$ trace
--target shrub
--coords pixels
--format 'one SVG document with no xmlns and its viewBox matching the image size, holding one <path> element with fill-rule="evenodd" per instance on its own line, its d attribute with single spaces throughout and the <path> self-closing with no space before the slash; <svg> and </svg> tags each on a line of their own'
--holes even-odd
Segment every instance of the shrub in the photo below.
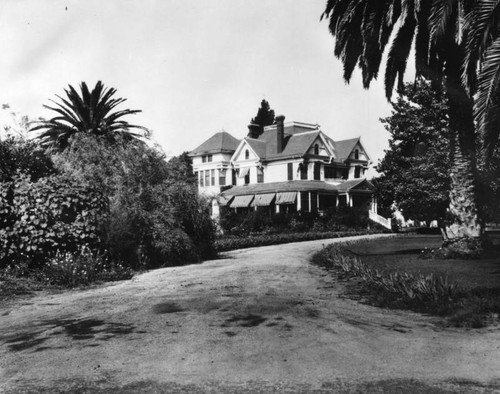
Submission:
<svg viewBox="0 0 500 394">
<path fill-rule="evenodd" d="M 32 264 L 43 264 L 46 258 L 58 250 L 63 252 L 74 251 L 82 244 L 97 245 L 100 241 L 100 225 L 107 212 L 107 201 L 98 190 L 68 177 L 58 175 L 42 178 L 35 182 L 30 181 L 28 177 L 23 175 L 17 175 L 12 182 L 0 183 L 0 266 L 10 262 L 29 259 Z"/>
<path fill-rule="evenodd" d="M 368 233 L 367 231 L 357 231 L 351 230 L 344 232 L 312 232 L 292 233 L 270 234 L 253 235 L 241 237 L 233 236 L 226 236 L 216 240 L 215 245 L 218 251 L 225 251 L 243 248 L 272 245 L 294 242 L 307 241 L 320 239 L 337 238 L 351 236 L 362 235 Z"/>
<path fill-rule="evenodd" d="M 47 262 L 43 267 L 38 275 L 43 280 L 47 283 L 67 287 L 74 287 L 88 284 L 99 281 L 113 281 L 127 279 L 133 277 L 131 271 L 120 264 L 110 262 L 105 256 L 91 250 L 87 245 L 83 245 L 75 252 L 58 252 L 51 258 Z"/>
</svg>

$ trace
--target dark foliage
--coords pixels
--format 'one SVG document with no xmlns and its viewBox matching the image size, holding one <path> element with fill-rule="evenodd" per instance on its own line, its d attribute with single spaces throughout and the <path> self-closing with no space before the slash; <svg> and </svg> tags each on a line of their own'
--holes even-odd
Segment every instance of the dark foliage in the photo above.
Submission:
<svg viewBox="0 0 500 394">
<path fill-rule="evenodd" d="M 251 119 L 250 123 L 255 124 L 261 126 L 260 130 L 260 134 L 262 134 L 264 127 L 270 125 L 274 124 L 275 120 L 275 114 L 274 110 L 270 107 L 269 103 L 264 99 L 263 99 L 259 108 L 256 116 Z"/>
<path fill-rule="evenodd" d="M 435 92 L 429 83 L 422 79 L 418 79 L 413 83 L 406 83 L 399 92 L 396 102 L 392 103 L 393 110 L 391 116 L 380 120 L 390 134 L 389 147 L 376 169 L 382 174 L 375 182 L 378 197 L 382 208 L 387 210 L 387 204 L 392 200 L 407 219 L 429 222 L 435 220 L 443 224 L 449 202 L 450 178 L 449 136 L 446 101 L 440 94 Z"/>
<path fill-rule="evenodd" d="M 91 245 L 95 248 L 101 246 L 102 224 L 106 217 L 108 208 L 108 201 L 97 189 L 87 184 L 83 184 L 70 177 L 57 175 L 41 178 L 34 183 L 26 176 L 15 176 L 11 182 L 0 183 L 0 266 L 21 261 L 27 261 L 32 265 L 42 265 L 46 259 L 57 251 L 66 252 L 72 252 L 82 245 Z"/>
<path fill-rule="evenodd" d="M 17 138 L 11 136 L 4 139 L 0 139 L 0 182 L 5 182 L 12 181 L 15 175 L 19 173 L 28 175 L 32 181 L 36 181 L 41 177 L 50 175 L 55 172 L 51 159 L 35 142 Z"/>
</svg>

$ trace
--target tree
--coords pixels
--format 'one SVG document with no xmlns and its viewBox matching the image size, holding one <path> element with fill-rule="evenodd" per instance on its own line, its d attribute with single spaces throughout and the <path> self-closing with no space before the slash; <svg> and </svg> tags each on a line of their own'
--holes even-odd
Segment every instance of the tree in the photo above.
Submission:
<svg viewBox="0 0 500 394">
<path fill-rule="evenodd" d="M 391 116 L 380 120 L 385 126 L 386 130 L 390 132 L 389 149 L 376 168 L 382 175 L 377 184 L 377 188 L 389 196 L 406 218 L 429 222 L 437 219 L 439 226 L 443 227 L 447 209 L 450 185 L 449 174 L 450 167 L 449 154 L 449 135 L 446 102 L 442 96 L 435 92 L 427 81 L 420 78 L 413 83 L 406 83 L 399 92 L 396 102 L 392 103 L 393 110 Z"/>
<path fill-rule="evenodd" d="M 70 137 L 78 133 L 82 133 L 104 138 L 107 142 L 114 143 L 121 141 L 127 142 L 132 140 L 136 140 L 149 135 L 149 131 L 144 127 L 130 124 L 122 119 L 124 116 L 138 113 L 142 111 L 128 109 L 112 111 L 127 99 L 113 97 L 117 90 L 113 88 L 105 88 L 100 80 L 90 92 L 85 82 L 80 83 L 80 94 L 71 85 L 65 90 L 66 98 L 55 95 L 61 102 L 52 101 L 55 106 L 43 106 L 59 114 L 49 120 L 38 121 L 31 131 L 42 130 L 41 134 L 37 137 L 42 146 L 48 147 L 58 150 L 64 150 L 68 145 Z M 142 132 L 133 132 L 132 129 L 140 130 Z"/>
<path fill-rule="evenodd" d="M 414 41 L 416 75 L 430 80 L 436 88 L 443 86 L 448 105 L 448 116 L 450 132 L 451 184 L 450 192 L 449 219 L 445 233 L 449 242 L 474 243 L 484 234 L 484 227 L 479 217 L 478 203 L 476 191 L 476 172 L 475 135 L 472 92 L 476 86 L 475 69 L 469 67 L 469 85 L 462 83 L 461 69 L 470 48 L 460 36 L 470 37 L 476 33 L 477 23 L 471 22 L 466 27 L 462 23 L 464 15 L 471 15 L 475 7 L 481 8 L 481 4 L 473 1 L 461 1 L 435 0 L 422 2 L 414 0 L 329 0 L 322 16 L 329 18 L 330 33 L 336 38 L 335 54 L 344 63 L 344 78 L 348 82 L 356 65 L 361 68 L 364 88 L 368 88 L 372 80 L 378 76 L 379 69 L 386 46 L 390 42 L 393 29 L 397 30 L 387 55 L 385 77 L 386 97 L 390 99 L 396 80 L 401 88 L 409 55 Z M 477 67 L 478 62 L 471 62 Z"/>
<path fill-rule="evenodd" d="M 257 115 L 251 119 L 250 124 L 260 125 L 260 134 L 262 134 L 265 126 L 274 124 L 275 120 L 275 113 L 273 109 L 271 109 L 269 104 L 264 98 L 261 102 L 261 106 L 258 109 Z"/>
<path fill-rule="evenodd" d="M 168 183 L 174 183 L 184 182 L 191 185 L 197 186 L 198 181 L 196 176 L 193 171 L 192 160 L 187 151 L 181 154 L 181 155 L 173 157 L 168 161 L 166 166 L 168 174 Z"/>
<path fill-rule="evenodd" d="M 28 116 L 20 116 L 15 112 L 10 112 L 10 116 L 9 123 L 2 125 L 4 136 L 0 135 L 0 182 L 10 182 L 17 173 L 28 175 L 32 181 L 36 181 L 41 177 L 50 175 L 54 173 L 53 165 L 49 156 L 34 142 L 27 139 L 30 120 Z M 11 107 L 7 104 L 3 104 L 1 108 L 5 110 Z"/>
</svg>

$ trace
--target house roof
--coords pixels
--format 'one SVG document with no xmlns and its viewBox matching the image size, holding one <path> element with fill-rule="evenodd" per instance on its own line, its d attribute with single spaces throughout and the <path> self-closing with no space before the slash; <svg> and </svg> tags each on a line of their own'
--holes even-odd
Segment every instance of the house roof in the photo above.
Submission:
<svg viewBox="0 0 500 394">
<path fill-rule="evenodd" d="M 331 183 L 323 181 L 305 180 L 286 181 L 282 182 L 263 183 L 234 186 L 221 193 L 221 197 L 228 198 L 231 196 L 262 194 L 276 192 L 320 191 L 334 193 L 343 193 L 353 191 L 353 189 L 364 190 L 373 188 L 373 186 L 370 182 L 363 178 L 337 183 Z M 367 185 L 362 185 L 365 181 Z"/>
<path fill-rule="evenodd" d="M 240 142 L 241 141 L 237 139 L 230 134 L 224 131 L 222 131 L 217 133 L 211 137 L 189 153 L 190 156 L 195 156 L 204 154 L 225 152 L 229 153 L 233 153 L 236 149 Z"/>
<path fill-rule="evenodd" d="M 276 128 L 265 130 L 263 134 L 259 137 L 259 141 L 264 142 L 265 148 L 265 156 L 259 156 L 268 160 L 283 158 L 302 156 L 306 154 L 310 146 L 319 135 L 321 131 L 304 131 L 292 134 L 287 134 L 285 129 L 285 144 L 283 151 L 279 153 L 277 151 L 277 135 Z"/>
<path fill-rule="evenodd" d="M 357 138 L 338 141 L 332 141 L 334 147 L 336 152 L 336 160 L 339 161 L 345 161 L 349 156 L 353 150 L 354 148 L 358 143 L 360 139 L 360 137 Z"/>
<path fill-rule="evenodd" d="M 258 157 L 262 159 L 266 157 L 266 145 L 265 141 L 260 140 L 247 137 L 245 139 L 246 141 L 250 146 Z"/>
</svg>

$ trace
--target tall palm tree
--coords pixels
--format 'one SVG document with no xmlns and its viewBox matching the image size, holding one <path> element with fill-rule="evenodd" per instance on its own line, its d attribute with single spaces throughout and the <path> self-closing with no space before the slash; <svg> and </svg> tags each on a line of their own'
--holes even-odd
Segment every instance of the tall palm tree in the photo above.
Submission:
<svg viewBox="0 0 500 394">
<path fill-rule="evenodd" d="M 393 40 L 387 55 L 385 75 L 386 97 L 390 99 L 396 82 L 401 87 L 411 49 L 414 42 L 416 74 L 430 80 L 435 87 L 443 87 L 448 101 L 449 109 L 451 172 L 451 184 L 449 214 L 449 222 L 446 228 L 446 236 L 451 241 L 462 239 L 478 238 L 483 234 L 484 228 L 479 217 L 476 195 L 475 176 L 476 168 L 475 145 L 475 134 L 472 96 L 462 83 L 461 67 L 465 59 L 466 41 L 462 37 L 465 31 L 461 21 L 472 11 L 474 1 L 445 0 L 329 0 L 322 16 L 328 18 L 330 31 L 335 38 L 335 54 L 344 63 L 344 78 L 348 82 L 357 64 L 361 68 L 364 88 L 368 88 L 372 80 L 377 77 L 383 55 L 388 44 Z"/>
<path fill-rule="evenodd" d="M 120 141 L 129 141 L 149 136 L 149 132 L 146 128 L 131 124 L 121 119 L 123 116 L 137 113 L 142 111 L 126 109 L 113 112 L 115 108 L 127 99 L 121 98 L 113 98 L 116 92 L 115 88 L 105 88 L 102 82 L 98 81 L 91 92 L 84 81 L 80 85 L 80 94 L 71 85 L 65 90 L 66 98 L 55 95 L 61 102 L 52 101 L 56 106 L 43 106 L 59 114 L 51 119 L 37 122 L 31 131 L 42 130 L 41 134 L 37 137 L 43 146 L 63 151 L 68 145 L 70 137 L 78 133 L 84 133 L 103 138 L 107 141 L 113 143 Z M 140 130 L 140 132 L 134 132 L 130 129 Z"/>
<path fill-rule="evenodd" d="M 464 38 L 465 46 L 465 57 L 463 67 L 462 80 L 470 95 L 475 95 L 475 114 L 478 132 L 483 138 L 483 143 L 487 159 L 490 159 L 499 140 L 500 132 L 500 11 L 500 1 L 496 0 L 477 0 L 464 17 L 464 29 L 467 34 Z"/>
</svg>

